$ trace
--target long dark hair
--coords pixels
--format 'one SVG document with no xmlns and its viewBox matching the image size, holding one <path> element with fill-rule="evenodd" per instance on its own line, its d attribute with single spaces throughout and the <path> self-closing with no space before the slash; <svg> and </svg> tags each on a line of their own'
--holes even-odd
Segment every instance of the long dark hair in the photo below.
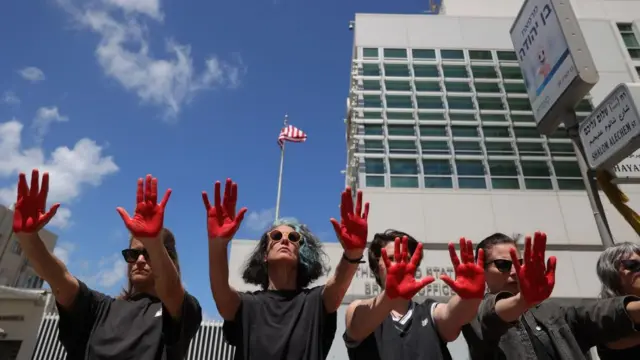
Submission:
<svg viewBox="0 0 640 360">
<path fill-rule="evenodd" d="M 268 253 L 269 237 L 269 233 L 275 228 L 282 225 L 291 227 L 301 235 L 300 245 L 298 258 L 296 284 L 297 288 L 301 289 L 306 287 L 330 270 L 326 263 L 326 253 L 323 251 L 321 241 L 303 224 L 294 219 L 282 219 L 275 222 L 268 230 L 264 232 L 258 244 L 245 263 L 242 275 L 243 280 L 247 283 L 259 286 L 265 291 L 269 286 L 268 265 L 265 259 Z"/>
<path fill-rule="evenodd" d="M 175 266 L 179 276 L 181 275 L 179 261 L 175 242 L 175 238 L 172 232 L 168 228 L 163 228 L 160 234 L 161 238 L 166 249 Z M 126 300 L 130 299 L 133 294 L 135 294 L 135 290 L 130 277 L 130 271 L 127 275 L 128 280 L 127 287 L 122 289 L 122 294 L 118 297 L 121 299 Z M 129 247 L 133 240 L 133 236 L 131 236 L 129 242 Z"/>
</svg>

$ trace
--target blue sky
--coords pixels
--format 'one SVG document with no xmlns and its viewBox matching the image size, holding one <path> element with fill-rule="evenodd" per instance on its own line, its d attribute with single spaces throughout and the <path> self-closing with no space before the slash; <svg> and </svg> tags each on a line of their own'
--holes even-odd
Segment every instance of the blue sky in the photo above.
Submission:
<svg viewBox="0 0 640 360">
<path fill-rule="evenodd" d="M 125 266 L 118 252 L 127 245 L 127 232 L 115 210 L 118 205 L 133 211 L 136 179 L 150 173 L 158 177 L 161 190 L 173 188 L 164 223 L 176 233 L 185 283 L 189 291 L 199 299 L 208 317 L 218 318 L 209 288 L 205 214 L 199 193 L 212 190 L 214 181 L 230 177 L 239 184 L 239 204 L 250 209 L 237 238 L 255 239 L 274 216 L 280 150 L 275 143 L 286 112 L 291 123 L 309 134 L 308 142 L 287 147 L 281 214 L 301 219 L 326 241 L 336 241 L 328 219 L 336 215 L 344 179 L 340 172 L 345 166 L 344 117 L 349 78 L 352 35 L 347 26 L 357 12 L 418 13 L 428 8 L 428 1 L 406 0 L 399 2 L 376 0 L 306 2 L 289 0 L 193 1 L 161 0 L 15 0 L 2 2 L 0 10 L 0 110 L 0 202 L 9 205 L 14 198 L 17 173 L 37 167 L 51 172 L 51 199 L 63 205 L 50 229 L 59 235 L 57 254 L 66 261 L 71 272 L 101 291 L 114 295 L 124 283 Z"/>
</svg>

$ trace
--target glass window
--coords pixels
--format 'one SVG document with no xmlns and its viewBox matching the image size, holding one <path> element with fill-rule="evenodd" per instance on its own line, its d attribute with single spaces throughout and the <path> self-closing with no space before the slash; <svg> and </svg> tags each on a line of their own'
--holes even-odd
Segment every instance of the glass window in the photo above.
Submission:
<svg viewBox="0 0 640 360">
<path fill-rule="evenodd" d="M 388 135 L 393 136 L 415 136 L 415 127 L 412 125 L 388 125 L 387 127 L 388 131 Z"/>
<path fill-rule="evenodd" d="M 514 155 L 514 151 L 513 146 L 511 142 L 502 142 L 486 141 L 485 144 L 486 149 L 489 156 L 495 155 L 498 156 L 503 156 Z"/>
<path fill-rule="evenodd" d="M 409 109 L 413 108 L 413 104 L 411 95 L 386 95 L 386 104 L 388 108 L 402 108 Z"/>
<path fill-rule="evenodd" d="M 525 178 L 525 185 L 527 189 L 540 189 L 549 190 L 553 189 L 553 186 L 550 179 L 549 180 L 550 175 L 549 168 L 546 162 L 540 161 L 522 161 L 521 163 L 523 174 Z"/>
<path fill-rule="evenodd" d="M 498 74 L 496 72 L 495 68 L 491 66 L 481 66 L 475 65 L 471 67 L 471 68 L 474 78 L 481 79 L 496 79 L 498 78 Z"/>
<path fill-rule="evenodd" d="M 364 127 L 364 134 L 367 135 L 383 135 L 383 129 L 382 125 L 365 124 Z"/>
<path fill-rule="evenodd" d="M 455 137 L 479 137 L 478 130 L 476 126 L 454 125 L 451 126 L 452 136 Z"/>
<path fill-rule="evenodd" d="M 427 188 L 453 188 L 452 176 L 443 177 L 445 176 L 434 177 L 430 177 L 430 176 L 424 178 L 424 187 Z"/>
<path fill-rule="evenodd" d="M 453 96 L 447 96 L 447 99 L 448 105 L 450 109 L 465 110 L 471 110 L 475 108 L 473 101 L 471 97 Z"/>
<path fill-rule="evenodd" d="M 515 52 L 513 51 L 497 51 L 497 56 L 500 62 L 501 61 L 517 61 L 517 57 Z"/>
<path fill-rule="evenodd" d="M 427 141 L 421 141 L 422 154 L 424 154 L 447 155 L 451 153 L 448 142 L 441 140 L 431 140 Z"/>
<path fill-rule="evenodd" d="M 368 140 L 364 140 L 364 147 L 365 153 L 384 153 L 384 145 L 382 140 L 374 140 L 366 139 Z"/>
<path fill-rule="evenodd" d="M 444 60 L 464 60 L 464 54 L 463 50 L 441 50 L 441 58 Z"/>
<path fill-rule="evenodd" d="M 418 188 L 419 186 L 418 177 L 414 176 L 391 176 L 390 179 L 390 184 L 392 188 Z"/>
<path fill-rule="evenodd" d="M 386 113 L 388 121 L 389 120 L 414 120 L 414 117 L 413 112 L 407 112 L 391 111 L 387 111 Z"/>
<path fill-rule="evenodd" d="M 569 137 L 565 128 L 558 128 L 553 134 L 549 136 L 549 138 L 556 139 L 569 139 Z"/>
<path fill-rule="evenodd" d="M 448 81 L 446 82 L 445 83 L 445 87 L 447 91 L 452 92 L 471 92 L 470 84 L 467 82 L 454 82 Z"/>
<path fill-rule="evenodd" d="M 447 129 L 445 125 L 420 125 L 420 136 L 425 137 L 441 137 L 448 136 L 448 134 Z"/>
<path fill-rule="evenodd" d="M 435 50 L 431 49 L 413 49 L 412 51 L 413 57 L 414 59 L 418 59 L 422 60 L 426 59 L 427 60 L 435 60 L 436 57 Z"/>
<path fill-rule="evenodd" d="M 536 127 L 524 127 L 514 126 L 513 130 L 516 138 L 524 138 L 535 139 L 539 139 L 541 136 Z"/>
<path fill-rule="evenodd" d="M 418 115 L 418 119 L 421 120 L 439 120 L 443 121 L 445 120 L 444 113 L 440 112 L 419 112 Z"/>
<path fill-rule="evenodd" d="M 362 118 L 365 119 L 382 119 L 382 113 L 378 111 L 364 111 L 363 114 Z"/>
<path fill-rule="evenodd" d="M 535 124 L 535 120 L 532 115 L 519 115 L 511 114 L 510 116 L 512 121 L 515 123 L 531 123 Z"/>
<path fill-rule="evenodd" d="M 422 159 L 423 167 L 425 175 L 452 175 L 452 170 L 450 162 L 448 159 Z"/>
<path fill-rule="evenodd" d="M 454 141 L 453 143 L 454 151 L 456 155 L 483 155 L 482 149 L 479 141 Z"/>
<path fill-rule="evenodd" d="M 384 66 L 385 76 L 390 77 L 410 77 L 410 74 L 408 66 L 404 64 L 384 64 Z"/>
<path fill-rule="evenodd" d="M 482 97 L 478 96 L 477 99 L 478 105 L 481 111 L 482 110 L 505 110 L 504 104 L 503 103 L 500 97 Z"/>
<path fill-rule="evenodd" d="M 384 58 L 393 59 L 406 59 L 407 57 L 407 50 L 405 49 L 391 48 L 386 48 L 383 50 L 384 56 Z"/>
<path fill-rule="evenodd" d="M 414 64 L 413 66 L 414 72 L 414 76 L 417 77 L 440 77 L 440 74 L 438 69 L 436 65 L 420 65 Z"/>
<path fill-rule="evenodd" d="M 390 174 L 409 175 L 414 175 L 418 174 L 418 170 L 417 161 L 414 159 L 389 159 L 390 169 Z"/>
<path fill-rule="evenodd" d="M 483 125 L 482 127 L 485 138 L 509 138 L 511 137 L 510 133 L 509 128 L 508 126 L 493 126 Z"/>
<path fill-rule="evenodd" d="M 373 108 L 382 108 L 382 101 L 380 97 L 380 95 L 363 95 L 363 101 L 362 103 L 364 107 Z"/>
<path fill-rule="evenodd" d="M 532 111 L 532 110 L 529 99 L 523 98 L 508 98 L 507 101 L 509 107 L 511 111 Z"/>
<path fill-rule="evenodd" d="M 410 81 L 394 80 L 385 80 L 385 84 L 386 90 L 391 91 L 410 91 L 412 90 Z"/>
<path fill-rule="evenodd" d="M 484 122 L 508 122 L 508 120 L 504 114 L 483 114 L 482 113 L 481 118 Z"/>
<path fill-rule="evenodd" d="M 423 109 L 444 109 L 444 105 L 441 97 L 439 96 L 417 96 L 417 98 L 418 108 Z"/>
<path fill-rule="evenodd" d="M 518 80 L 522 79 L 522 76 L 521 71 L 519 67 L 512 67 L 500 66 L 500 70 L 503 78 L 506 79 Z"/>
<path fill-rule="evenodd" d="M 581 112 L 591 112 L 594 110 L 592 105 L 590 101 L 587 99 L 582 99 L 578 104 L 575 109 L 576 111 Z"/>
<path fill-rule="evenodd" d="M 552 156 L 575 156 L 574 148 L 572 144 L 573 143 L 557 142 L 549 142 L 548 145 L 551 155 Z"/>
<path fill-rule="evenodd" d="M 417 91 L 422 91 L 437 92 L 441 91 L 440 83 L 436 81 L 415 81 L 416 92 Z"/>
<path fill-rule="evenodd" d="M 492 56 L 491 51 L 485 50 L 469 50 L 469 56 L 471 60 L 492 60 Z"/>
<path fill-rule="evenodd" d="M 442 66 L 443 70 L 443 73 L 445 77 L 454 78 L 469 78 L 469 75 L 465 66 L 463 65 L 444 65 Z"/>
<path fill-rule="evenodd" d="M 456 160 L 456 167 L 458 175 L 458 184 L 460 188 L 475 189 L 486 188 L 484 164 L 481 160 Z"/>
<path fill-rule="evenodd" d="M 394 154 L 418 154 L 417 147 L 415 140 L 388 140 L 389 149 L 389 153 Z"/>
<path fill-rule="evenodd" d="M 519 189 L 520 187 L 517 176 L 518 176 L 518 170 L 515 161 L 511 160 L 489 160 L 488 164 L 491 175 L 491 181 L 493 189 Z"/>
<path fill-rule="evenodd" d="M 483 93 L 501 93 L 501 90 L 498 84 L 499 83 L 485 82 L 474 82 L 474 86 L 476 90 L 476 92 Z"/>
<path fill-rule="evenodd" d="M 526 94 L 527 92 L 526 88 L 524 84 L 525 83 L 504 83 L 503 85 L 507 94 Z"/>
<path fill-rule="evenodd" d="M 374 64 L 366 63 L 364 65 L 363 63 L 363 68 L 362 72 L 363 76 L 380 76 L 380 69 L 378 64 Z"/>
<path fill-rule="evenodd" d="M 363 51 L 363 57 L 366 58 L 378 58 L 378 48 L 364 48 Z"/>
<path fill-rule="evenodd" d="M 364 80 L 363 83 L 363 90 L 367 90 L 372 91 L 381 90 L 381 88 L 380 81 L 376 80 Z"/>
<path fill-rule="evenodd" d="M 365 172 L 368 174 L 384 174 L 385 172 L 385 168 L 384 159 L 369 158 L 365 158 Z"/>
<path fill-rule="evenodd" d="M 385 187 L 385 185 L 384 176 L 375 176 L 367 175 L 366 178 L 366 186 L 369 187 Z"/>
<path fill-rule="evenodd" d="M 517 142 L 517 146 L 520 156 L 545 156 L 547 155 L 542 143 L 540 142 Z"/>
<path fill-rule="evenodd" d="M 475 114 L 471 113 L 467 113 L 449 112 L 449 117 L 451 121 L 477 121 Z"/>
<path fill-rule="evenodd" d="M 554 161 L 553 166 L 557 177 L 571 177 L 580 178 L 582 177 L 580 169 L 578 163 L 573 161 L 569 162 L 570 161 Z"/>
<path fill-rule="evenodd" d="M 561 190 L 585 190 L 585 186 L 583 180 L 584 179 L 572 178 L 570 179 L 557 179 L 558 184 L 558 188 Z"/>
</svg>

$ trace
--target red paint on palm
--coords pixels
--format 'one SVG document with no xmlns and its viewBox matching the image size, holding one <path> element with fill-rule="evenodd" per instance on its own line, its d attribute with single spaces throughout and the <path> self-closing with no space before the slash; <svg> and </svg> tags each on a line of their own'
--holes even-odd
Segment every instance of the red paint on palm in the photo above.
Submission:
<svg viewBox="0 0 640 360">
<path fill-rule="evenodd" d="M 385 286 L 385 293 L 390 299 L 401 298 L 408 300 L 412 299 L 421 289 L 436 280 L 431 276 L 427 276 L 419 280 L 415 280 L 415 272 L 422 256 L 422 244 L 418 244 L 416 249 L 410 260 L 408 257 L 408 239 L 405 235 L 402 239 L 402 245 L 400 237 L 395 239 L 394 259 L 394 263 L 391 262 L 387 255 L 386 249 L 382 248 L 382 258 L 387 270 Z"/>
<path fill-rule="evenodd" d="M 449 243 L 448 247 L 455 274 L 455 281 L 446 275 L 441 275 L 440 277 L 461 299 L 483 299 L 485 291 L 484 254 L 483 249 L 479 249 L 477 262 L 474 261 L 473 246 L 472 242 L 463 238 L 460 239 L 460 259 L 456 253 L 454 243 Z"/>
<path fill-rule="evenodd" d="M 202 192 L 202 197 L 205 208 L 207 212 L 207 227 L 209 239 L 221 239 L 227 242 L 231 240 L 237 231 L 247 211 L 246 207 L 241 208 L 236 214 L 237 196 L 237 184 L 230 179 L 226 179 L 224 194 L 222 198 L 220 192 L 221 188 L 221 184 L 218 180 L 214 186 L 214 206 L 211 206 L 206 192 Z"/>
<path fill-rule="evenodd" d="M 42 186 L 39 185 L 39 171 L 35 168 L 32 172 L 31 183 L 31 188 L 27 184 L 26 175 L 20 172 L 17 190 L 17 201 L 15 205 L 13 221 L 13 230 L 16 234 L 21 233 L 36 233 L 46 225 L 53 217 L 56 213 L 60 205 L 59 203 L 55 203 L 48 211 L 45 211 L 47 198 L 49 189 L 49 174 L 45 172 L 42 178 Z"/>
<path fill-rule="evenodd" d="M 534 305 L 539 303 L 550 297 L 555 285 L 555 273 L 557 258 L 554 256 L 549 257 L 545 269 L 545 255 L 547 236 L 541 232 L 535 232 L 532 246 L 532 238 L 528 235 L 525 239 L 524 264 L 520 266 L 515 249 L 511 249 L 510 253 L 515 269 L 519 283 L 520 293 L 527 303 Z"/>
<path fill-rule="evenodd" d="M 352 190 L 348 187 L 342 192 L 340 209 L 341 211 L 341 218 L 339 223 L 335 218 L 330 219 L 337 237 L 345 250 L 365 249 L 366 245 L 368 232 L 368 225 L 367 221 L 369 210 L 369 203 L 364 203 L 364 210 L 363 207 L 363 198 L 362 191 L 357 192 L 355 210 L 354 209 Z"/>
<path fill-rule="evenodd" d="M 163 228 L 163 224 L 165 208 L 171 194 L 171 189 L 167 189 L 160 203 L 158 205 L 158 180 L 149 174 L 144 181 L 140 178 L 137 182 L 136 205 L 133 218 L 131 217 L 124 208 L 120 207 L 116 209 L 130 233 L 137 238 L 153 238 L 157 236 Z"/>
</svg>

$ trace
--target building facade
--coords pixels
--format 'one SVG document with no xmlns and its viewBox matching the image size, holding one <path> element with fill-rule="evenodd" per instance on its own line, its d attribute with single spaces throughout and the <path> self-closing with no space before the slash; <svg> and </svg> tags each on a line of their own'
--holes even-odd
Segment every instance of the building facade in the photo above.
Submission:
<svg viewBox="0 0 640 360">
<path fill-rule="evenodd" d="M 37 289 L 42 287 L 43 281 L 35 272 L 27 260 L 23 253 L 17 238 L 14 235 L 12 229 L 13 211 L 0 204 L 0 286 L 8 286 Z M 57 240 L 57 235 L 44 228 L 38 233 L 49 251 L 53 251 Z"/>
<path fill-rule="evenodd" d="M 36 345 L 36 336 L 42 320 L 43 314 L 49 300 L 47 293 L 43 290 L 23 289 L 19 289 L 11 287 L 0 286 L 0 358 L 10 360 L 29 360 Z"/>
</svg>

